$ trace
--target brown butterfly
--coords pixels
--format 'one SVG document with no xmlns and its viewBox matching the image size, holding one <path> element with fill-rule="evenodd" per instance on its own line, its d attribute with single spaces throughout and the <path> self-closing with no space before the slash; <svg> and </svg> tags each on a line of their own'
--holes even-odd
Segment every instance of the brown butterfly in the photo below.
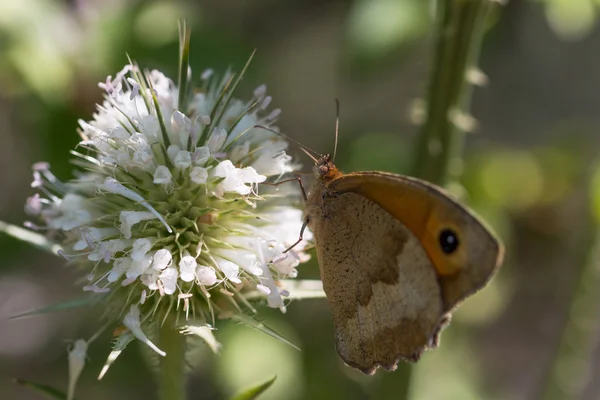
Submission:
<svg viewBox="0 0 600 400">
<path fill-rule="evenodd" d="M 315 162 L 314 171 L 317 181 L 307 198 L 304 228 L 308 225 L 314 234 L 323 286 L 333 313 L 337 351 L 345 363 L 367 374 L 373 374 L 379 365 L 388 370 L 395 370 L 399 360 L 417 361 L 425 349 L 437 347 L 439 332 L 449 320 L 450 312 L 464 299 L 484 287 L 502 262 L 504 248 L 488 229 L 463 205 L 441 188 L 420 179 L 384 172 L 358 172 L 345 174 L 338 170 L 329 154 L 313 157 L 302 147 Z M 338 119 L 336 123 L 336 146 L 337 142 Z"/>
</svg>

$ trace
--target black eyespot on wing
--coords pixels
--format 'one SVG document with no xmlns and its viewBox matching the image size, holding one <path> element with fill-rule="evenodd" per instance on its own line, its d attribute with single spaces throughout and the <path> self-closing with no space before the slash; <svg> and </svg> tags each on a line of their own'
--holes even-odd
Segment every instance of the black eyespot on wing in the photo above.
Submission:
<svg viewBox="0 0 600 400">
<path fill-rule="evenodd" d="M 449 229 L 445 229 L 440 232 L 439 237 L 439 243 L 442 250 L 445 254 L 451 254 L 455 252 L 459 246 L 459 241 L 458 236 L 453 230 Z"/>
</svg>

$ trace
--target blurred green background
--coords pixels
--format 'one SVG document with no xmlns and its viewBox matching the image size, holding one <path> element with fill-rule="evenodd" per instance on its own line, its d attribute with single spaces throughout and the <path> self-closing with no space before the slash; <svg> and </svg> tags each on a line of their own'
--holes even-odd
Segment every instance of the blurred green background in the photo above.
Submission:
<svg viewBox="0 0 600 400">
<path fill-rule="evenodd" d="M 77 118 L 89 120 L 103 93 L 96 85 L 127 63 L 127 53 L 143 67 L 159 69 L 175 79 L 177 75 L 177 20 L 184 16 L 192 27 L 191 64 L 196 77 L 206 68 L 240 70 L 253 48 L 258 51 L 237 95 L 246 99 L 255 87 L 266 82 L 274 106 L 284 109 L 278 124 L 285 133 L 322 153 L 333 149 L 336 96 L 342 104 L 337 166 L 346 171 L 377 169 L 404 173 L 410 164 L 417 129 L 411 119 L 426 84 L 432 47 L 432 2 L 421 0 L 259 0 L 254 1 L 0 0 L 0 219 L 20 225 L 25 218 L 22 204 L 31 193 L 31 163 L 47 160 L 61 179 L 70 177 L 69 151 L 77 142 Z M 600 395 L 600 350 L 597 345 L 600 321 L 600 263 L 598 225 L 600 218 L 600 112 L 600 31 L 595 24 L 600 11 L 599 0 L 512 0 L 492 17 L 479 62 L 489 84 L 474 93 L 472 113 L 478 121 L 478 130 L 468 137 L 461 184 L 451 188 L 493 225 L 508 249 L 505 264 L 491 284 L 458 309 L 437 350 L 426 353 L 412 372 L 411 399 L 541 399 L 545 391 L 571 394 L 564 398 L 597 399 Z M 385 371 L 368 378 L 344 366 L 335 353 L 331 316 L 325 299 L 290 303 L 287 314 L 262 308 L 258 317 L 301 348 L 301 352 L 244 326 L 222 323 L 216 336 L 224 346 L 219 356 L 201 350 L 193 359 L 197 366 L 190 382 L 191 399 L 222 399 L 247 385 L 277 374 L 278 379 L 263 399 L 341 399 L 394 398 L 400 380 Z M 66 388 L 68 339 L 87 338 L 97 329 L 97 316 L 79 310 L 8 321 L 9 315 L 80 296 L 80 290 L 73 282 L 80 276 L 59 260 L 8 238 L 0 237 L 0 398 L 5 399 L 40 399 L 10 381 L 18 377 Z M 78 390 L 79 399 L 151 399 L 156 387 L 138 346 L 130 346 L 100 383 L 95 379 L 109 351 L 109 332 L 94 342 Z M 318 268 L 314 260 L 300 268 L 300 278 L 318 278 Z M 312 163 L 294 148 L 307 170 Z"/>
</svg>

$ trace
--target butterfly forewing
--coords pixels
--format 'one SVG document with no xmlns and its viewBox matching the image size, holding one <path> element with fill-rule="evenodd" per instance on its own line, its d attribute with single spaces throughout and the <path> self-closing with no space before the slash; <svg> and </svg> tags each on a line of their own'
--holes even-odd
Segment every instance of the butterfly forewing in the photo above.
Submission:
<svg viewBox="0 0 600 400">
<path fill-rule="evenodd" d="M 499 242 L 477 217 L 443 190 L 425 181 L 396 174 L 377 172 L 360 172 L 343 175 L 332 181 L 327 187 L 328 193 L 354 193 L 359 194 L 378 204 L 389 213 L 390 217 L 404 224 L 416 237 L 427 254 L 438 276 L 442 290 L 445 310 L 449 311 L 465 298 L 485 286 L 503 259 L 503 249 Z"/>
</svg>

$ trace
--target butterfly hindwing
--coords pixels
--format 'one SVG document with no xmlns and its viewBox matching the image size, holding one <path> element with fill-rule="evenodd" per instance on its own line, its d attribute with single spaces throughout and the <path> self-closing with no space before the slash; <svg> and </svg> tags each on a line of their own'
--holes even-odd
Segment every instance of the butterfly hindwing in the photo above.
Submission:
<svg viewBox="0 0 600 400">
<path fill-rule="evenodd" d="M 348 193 L 326 199 L 321 203 L 310 208 L 311 227 L 314 233 L 324 289 L 332 309 L 338 353 L 346 363 L 366 373 L 373 373 L 378 366 L 394 370 L 399 359 L 414 361 L 419 358 L 423 350 L 433 343 L 444 317 L 444 308 L 434 268 L 418 240 L 403 224 L 374 202 L 359 194 Z"/>
</svg>

